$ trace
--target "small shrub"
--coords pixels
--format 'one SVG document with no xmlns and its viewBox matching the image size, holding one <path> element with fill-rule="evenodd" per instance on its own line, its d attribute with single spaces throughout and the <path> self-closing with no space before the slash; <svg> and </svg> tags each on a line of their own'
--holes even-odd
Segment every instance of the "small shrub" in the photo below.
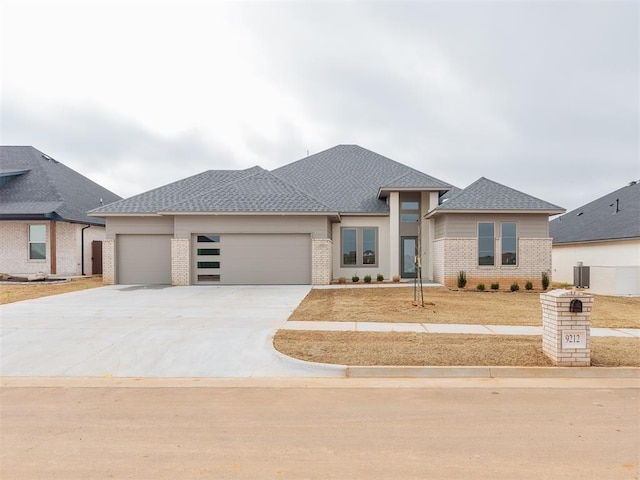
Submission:
<svg viewBox="0 0 640 480">
<path fill-rule="evenodd" d="M 549 284 L 549 277 L 547 273 L 546 272 L 542 272 L 542 286 L 543 290 L 546 290 L 548 288 Z"/>
<path fill-rule="evenodd" d="M 499 288 L 499 283 L 497 282 L 493 283 L 491 283 L 491 289 L 494 290 L 498 290 Z"/>
<path fill-rule="evenodd" d="M 355 273 L 352 277 L 352 282 L 355 283 L 359 282 L 360 279 L 358 275 L 356 274 Z"/>
<path fill-rule="evenodd" d="M 382 282 L 384 280 L 384 276 L 382 274 L 378 273 L 377 276 L 377 280 L 378 282 Z"/>
<path fill-rule="evenodd" d="M 346 278 L 344 277 L 339 277 L 338 282 L 340 284 L 346 284 Z"/>
<path fill-rule="evenodd" d="M 395 283 L 401 282 L 400 281 L 400 277 L 399 275 L 395 275 L 392 277 L 392 281 Z"/>
<path fill-rule="evenodd" d="M 365 283 L 371 283 L 372 277 L 371 279 L 371 275 L 365 275 L 363 279 Z"/>
<path fill-rule="evenodd" d="M 527 290 L 531 290 L 533 289 L 533 285 L 531 281 L 527 281 L 525 285 L 525 289 Z"/>
<path fill-rule="evenodd" d="M 483 283 L 479 283 L 477 286 L 477 290 L 480 291 L 484 291 L 485 289 L 485 284 Z"/>
<path fill-rule="evenodd" d="M 510 287 L 511 292 L 514 292 L 519 290 L 519 286 L 517 282 L 514 282 Z"/>
<path fill-rule="evenodd" d="M 463 271 L 459 271 L 458 276 L 457 284 L 458 288 L 464 288 L 466 285 L 467 281 L 466 277 L 466 273 Z"/>
</svg>

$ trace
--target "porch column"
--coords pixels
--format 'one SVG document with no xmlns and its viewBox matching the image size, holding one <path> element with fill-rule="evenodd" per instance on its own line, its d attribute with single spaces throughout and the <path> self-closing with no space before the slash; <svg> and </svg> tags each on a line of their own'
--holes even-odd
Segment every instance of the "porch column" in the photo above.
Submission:
<svg viewBox="0 0 640 480">
<path fill-rule="evenodd" d="M 171 268 L 172 286 L 186 286 L 190 285 L 190 240 L 187 238 L 171 238 Z"/>
<path fill-rule="evenodd" d="M 331 239 L 321 238 L 314 238 L 312 241 L 312 285 L 327 285 L 331 283 L 332 277 L 332 249 L 333 243 Z"/>
<path fill-rule="evenodd" d="M 103 285 L 115 285 L 115 264 L 116 260 L 115 255 L 115 239 L 104 239 L 102 242 L 103 268 Z"/>
<path fill-rule="evenodd" d="M 400 276 L 400 215 L 399 192 L 391 192 L 389 196 L 390 222 L 390 236 L 389 240 L 390 250 L 390 278 L 393 278 L 395 275 Z"/>
</svg>

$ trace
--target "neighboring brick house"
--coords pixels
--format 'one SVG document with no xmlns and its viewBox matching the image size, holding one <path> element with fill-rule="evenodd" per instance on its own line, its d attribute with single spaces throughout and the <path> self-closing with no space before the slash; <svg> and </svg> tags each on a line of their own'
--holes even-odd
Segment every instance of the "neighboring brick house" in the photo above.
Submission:
<svg viewBox="0 0 640 480">
<path fill-rule="evenodd" d="M 553 247 L 552 251 L 554 280 L 574 284 L 574 268 L 579 262 L 589 267 L 589 288 L 592 293 L 622 295 L 640 295 L 640 182 L 632 181 L 628 185 L 584 205 L 550 222 L 550 234 L 553 239 Z"/>
<path fill-rule="evenodd" d="M 352 275 L 415 278 L 417 256 L 421 262 L 423 278 L 454 286 L 458 270 L 467 270 L 470 279 L 539 281 L 542 271 L 550 273 L 551 241 L 548 235 L 548 215 L 564 212 L 561 208 L 484 179 L 461 191 L 447 183 L 356 145 L 340 145 L 268 172 L 258 166 L 244 170 L 216 170 L 208 171 L 94 210 L 89 214 L 106 218 L 107 238 L 104 243 L 104 282 L 124 284 L 162 283 L 178 285 L 201 284 L 326 284 L 341 277 L 350 279 Z M 501 251 L 502 224 L 508 238 L 509 252 Z M 486 229 L 488 224 L 495 226 L 490 240 Z M 476 198 L 479 189 L 486 193 L 487 199 Z M 464 232 L 453 229 L 454 224 L 464 228 Z M 478 255 L 479 243 L 482 247 L 482 259 Z M 460 209 L 447 209 L 459 203 Z"/>
<path fill-rule="evenodd" d="M 0 146 L 0 272 L 15 275 L 25 275 L 41 272 L 51 275 L 67 276 L 89 274 L 100 269 L 101 255 L 96 258 L 95 265 L 92 259 L 92 244 L 105 238 L 104 219 L 86 216 L 89 210 L 120 199 L 120 197 L 31 146 Z M 94 244 L 97 251 L 101 245 Z"/>
</svg>

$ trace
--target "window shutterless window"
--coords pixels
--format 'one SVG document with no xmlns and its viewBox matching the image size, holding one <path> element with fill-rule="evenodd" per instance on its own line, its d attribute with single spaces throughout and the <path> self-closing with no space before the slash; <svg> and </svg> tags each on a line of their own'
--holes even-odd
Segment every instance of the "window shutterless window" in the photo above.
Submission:
<svg viewBox="0 0 640 480">
<path fill-rule="evenodd" d="M 501 223 L 501 233 L 502 265 L 517 265 L 517 226 L 515 222 Z"/>
<path fill-rule="evenodd" d="M 341 252 L 342 266 L 346 267 L 371 266 L 377 266 L 377 243 L 378 231 L 377 227 L 346 227 L 341 229 Z"/>
<path fill-rule="evenodd" d="M 46 260 L 46 225 L 29 225 L 29 260 Z"/>
<path fill-rule="evenodd" d="M 494 223 L 478 223 L 478 265 L 483 266 L 491 266 L 495 265 L 495 244 Z"/>
</svg>

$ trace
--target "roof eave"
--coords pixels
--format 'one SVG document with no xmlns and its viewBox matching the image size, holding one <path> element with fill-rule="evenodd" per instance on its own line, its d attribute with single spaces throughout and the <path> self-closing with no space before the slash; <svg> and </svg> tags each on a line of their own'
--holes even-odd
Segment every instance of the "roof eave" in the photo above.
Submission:
<svg viewBox="0 0 640 480">
<path fill-rule="evenodd" d="M 636 241 L 640 240 L 640 236 L 635 236 L 633 237 L 607 238 L 605 239 L 571 240 L 567 241 L 553 242 L 553 246 L 568 245 L 566 246 L 584 244 L 602 243 L 606 243 L 624 241 Z"/>
<path fill-rule="evenodd" d="M 457 214 L 461 213 L 472 214 L 527 214 L 544 214 L 551 216 L 563 213 L 567 210 L 563 209 L 442 209 L 436 208 L 426 214 L 424 218 L 429 218 L 439 214 Z"/>
<path fill-rule="evenodd" d="M 387 195 L 392 192 L 407 192 L 424 191 L 428 191 L 445 192 L 451 190 L 452 186 L 446 187 L 438 187 L 434 186 L 430 187 L 419 187 L 380 187 L 378 191 L 377 198 L 386 198 L 386 194 Z"/>
</svg>

